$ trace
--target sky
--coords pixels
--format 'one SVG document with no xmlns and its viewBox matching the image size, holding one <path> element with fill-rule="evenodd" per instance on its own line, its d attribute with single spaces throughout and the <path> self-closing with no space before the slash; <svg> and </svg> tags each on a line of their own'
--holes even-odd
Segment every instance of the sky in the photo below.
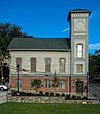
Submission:
<svg viewBox="0 0 100 114">
<path fill-rule="evenodd" d="M 89 49 L 91 54 L 92 52 L 93 54 L 94 50 L 100 49 L 100 8 L 100 0 L 0 0 L 0 23 L 4 23 L 8 22 L 11 24 L 17 25 L 22 27 L 23 29 L 22 31 L 27 33 L 29 36 L 33 36 L 39 38 L 69 38 L 69 22 L 67 22 L 68 12 L 70 10 L 76 9 L 79 8 L 85 9 L 92 10 L 92 12 L 89 18 Z"/>
</svg>

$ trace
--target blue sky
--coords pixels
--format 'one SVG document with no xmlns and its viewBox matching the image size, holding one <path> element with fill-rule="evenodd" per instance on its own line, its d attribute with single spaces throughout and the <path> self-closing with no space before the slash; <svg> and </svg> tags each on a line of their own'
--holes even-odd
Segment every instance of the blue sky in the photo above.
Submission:
<svg viewBox="0 0 100 114">
<path fill-rule="evenodd" d="M 56 38 L 54 37 L 61 38 L 69 38 L 69 24 L 67 21 L 68 11 L 71 10 L 75 9 L 80 8 L 91 10 L 92 10 L 92 13 L 89 19 L 89 44 L 90 52 L 91 52 L 96 49 L 100 49 L 100 20 L 99 22 L 100 16 L 100 1 L 98 0 L 57 0 L 0 0 L 0 23 L 10 22 L 11 24 L 15 24 L 20 26 L 23 28 L 23 32 L 27 32 L 27 34 L 35 37 L 44 38 Z"/>
</svg>

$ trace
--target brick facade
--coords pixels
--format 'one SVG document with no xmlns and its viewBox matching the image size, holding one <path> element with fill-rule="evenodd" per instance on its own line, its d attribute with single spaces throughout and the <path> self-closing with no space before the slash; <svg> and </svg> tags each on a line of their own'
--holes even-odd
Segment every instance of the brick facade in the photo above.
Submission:
<svg viewBox="0 0 100 114">
<path fill-rule="evenodd" d="M 20 75 L 19 80 L 22 80 L 22 87 L 18 90 L 23 91 L 30 92 L 34 92 L 36 91 L 32 88 L 31 87 L 31 80 L 38 79 L 40 79 L 42 81 L 42 85 L 41 88 L 38 89 L 38 93 L 39 91 L 48 92 L 56 92 L 55 88 L 53 86 L 52 88 L 52 83 L 53 77 L 49 76 L 37 76 L 39 77 L 35 76 L 21 76 Z M 83 83 L 83 93 L 85 91 L 84 88 L 85 87 L 87 87 L 87 78 L 85 77 L 81 78 L 83 77 L 76 78 L 78 77 L 73 78 L 72 76 L 71 79 L 71 84 L 70 84 L 69 80 L 70 82 L 70 78 L 67 76 L 68 77 L 62 76 L 58 78 L 61 80 L 64 80 L 65 82 L 65 89 L 61 89 L 63 88 L 60 86 L 58 88 L 58 92 L 63 93 L 69 94 L 70 91 L 71 91 L 72 95 L 76 95 L 77 94 L 76 91 L 76 82 L 77 80 L 81 80 Z M 17 76 L 13 76 L 11 77 L 10 78 L 10 84 L 12 88 L 12 89 L 17 90 L 16 81 L 18 78 Z M 50 80 L 50 86 L 51 84 L 50 88 L 46 88 L 45 85 L 45 80 Z M 69 91 L 70 86 L 71 86 L 71 90 L 70 89 Z"/>
</svg>

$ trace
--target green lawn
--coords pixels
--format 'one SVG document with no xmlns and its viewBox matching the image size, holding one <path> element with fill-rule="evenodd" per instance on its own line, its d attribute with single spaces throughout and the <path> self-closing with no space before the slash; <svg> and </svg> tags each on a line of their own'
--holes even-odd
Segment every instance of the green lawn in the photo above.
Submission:
<svg viewBox="0 0 100 114">
<path fill-rule="evenodd" d="M 98 104 L 92 105 L 94 104 L 43 104 L 39 103 L 41 104 L 37 103 L 7 103 L 3 104 L 0 104 L 0 114 L 100 114 L 100 105 Z"/>
</svg>

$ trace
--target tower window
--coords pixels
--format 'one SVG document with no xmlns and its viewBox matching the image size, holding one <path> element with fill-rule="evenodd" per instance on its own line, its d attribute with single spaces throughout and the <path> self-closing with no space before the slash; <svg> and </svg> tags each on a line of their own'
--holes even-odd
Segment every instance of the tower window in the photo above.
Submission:
<svg viewBox="0 0 100 114">
<path fill-rule="evenodd" d="M 77 58 L 82 58 L 83 56 L 83 45 L 81 44 L 77 44 L 77 48 L 76 46 L 77 50 Z"/>
<path fill-rule="evenodd" d="M 76 73 L 83 73 L 83 64 L 76 64 Z"/>
</svg>

